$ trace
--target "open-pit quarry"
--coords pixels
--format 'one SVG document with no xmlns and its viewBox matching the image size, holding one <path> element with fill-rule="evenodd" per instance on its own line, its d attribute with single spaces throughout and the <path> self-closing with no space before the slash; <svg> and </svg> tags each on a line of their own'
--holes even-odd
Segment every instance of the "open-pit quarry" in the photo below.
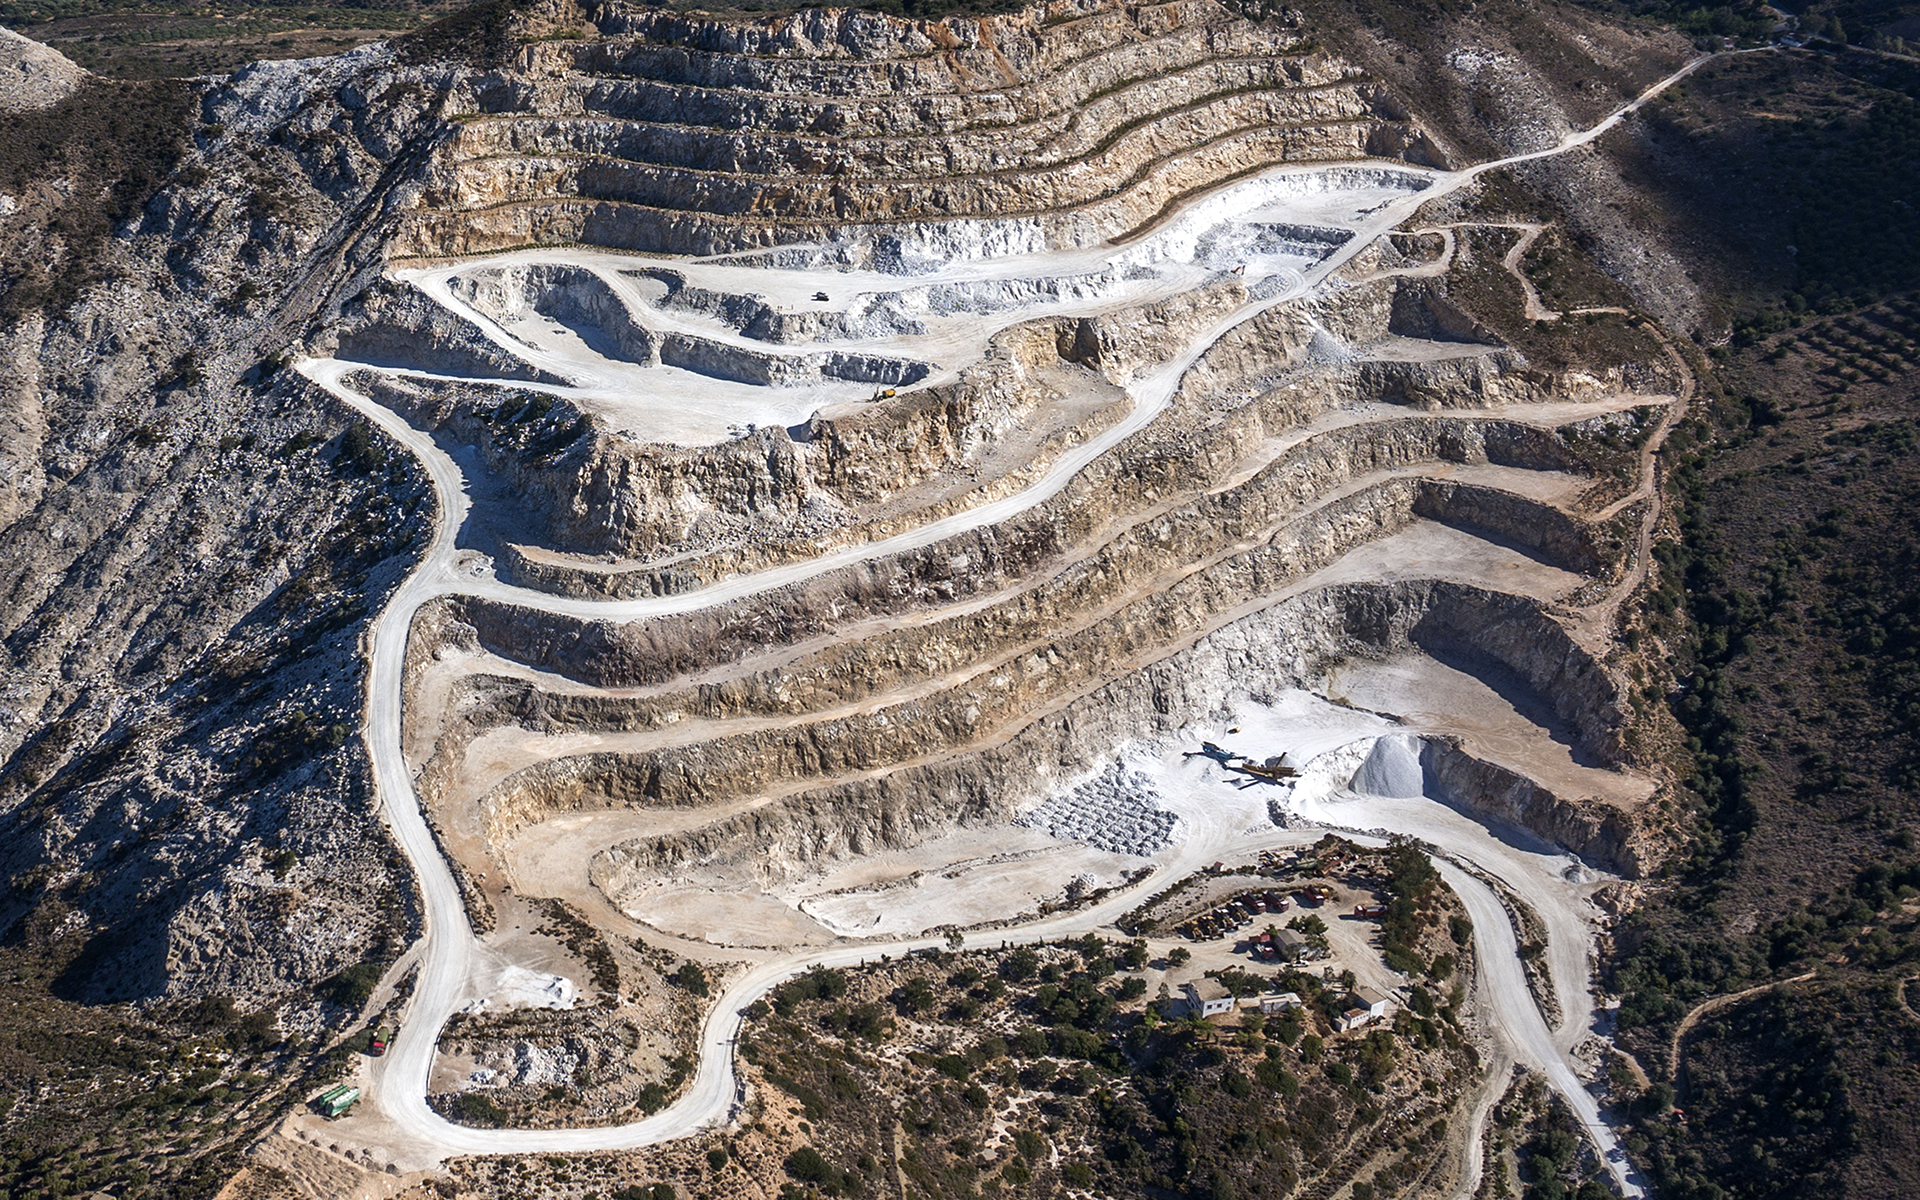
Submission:
<svg viewBox="0 0 1920 1200">
<path fill-rule="evenodd" d="M 732 1121 L 746 1100 L 732 1054 L 742 1008 L 795 973 L 958 941 L 1022 943 L 1098 930 L 1181 877 L 1340 831 L 1368 844 L 1405 834 L 1428 845 L 1474 923 L 1473 1024 L 1486 1075 L 1465 1108 L 1463 1191 L 1478 1179 L 1481 1127 L 1514 1063 L 1562 1093 L 1625 1194 L 1640 1192 L 1592 1093 L 1594 891 L 1646 865 L 1634 818 L 1656 783 L 1634 767 L 1612 615 L 1641 578 L 1657 513 L 1654 454 L 1688 398 L 1676 355 L 1563 372 L 1535 367 L 1449 291 L 1473 214 L 1452 202 L 1490 168 L 1576 151 L 1620 120 L 1619 112 L 1506 161 L 1456 162 L 1399 103 L 1285 20 L 1247 23 L 1205 2 L 1131 7 L 1092 3 L 930 25 L 838 12 L 690 34 L 671 13 L 607 8 L 592 39 L 530 45 L 514 78 L 483 76 L 444 100 L 452 127 L 402 217 L 388 266 L 296 366 L 419 458 L 438 494 L 432 546 L 375 626 L 366 735 L 387 815 L 427 898 L 426 935 L 393 972 L 416 972 L 393 1050 L 360 1066 L 365 1101 L 323 1137 L 404 1171 L 459 1155 L 640 1147 Z M 595 996 L 586 966 L 537 947 L 538 906 L 555 899 L 602 933 L 709 963 L 719 980 L 683 1090 L 645 1120 L 547 1129 L 474 1129 L 428 1103 L 472 1085 L 439 1051 L 449 1017 Z M 1259 779 L 1197 752 L 1205 742 L 1257 764 L 1283 754 L 1298 773 Z M 1523 919 L 1545 929 L 1544 981 L 1529 982 L 1514 932 Z"/>
</svg>

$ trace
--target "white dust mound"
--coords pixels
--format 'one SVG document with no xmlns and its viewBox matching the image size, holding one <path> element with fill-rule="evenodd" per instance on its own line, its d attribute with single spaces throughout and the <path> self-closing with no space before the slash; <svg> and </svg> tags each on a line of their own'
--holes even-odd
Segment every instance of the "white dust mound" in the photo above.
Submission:
<svg viewBox="0 0 1920 1200">
<path fill-rule="evenodd" d="M 1379 738 L 1352 780 L 1351 789 L 1359 793 L 1391 798 L 1415 798 L 1424 794 L 1424 774 L 1419 757 L 1419 739 L 1407 734 L 1389 734 Z"/>
</svg>

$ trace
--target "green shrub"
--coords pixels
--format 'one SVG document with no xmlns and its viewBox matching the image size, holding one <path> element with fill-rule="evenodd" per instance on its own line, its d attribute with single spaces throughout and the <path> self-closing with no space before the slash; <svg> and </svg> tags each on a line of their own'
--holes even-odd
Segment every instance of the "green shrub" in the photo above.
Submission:
<svg viewBox="0 0 1920 1200">
<path fill-rule="evenodd" d="M 705 997 L 709 992 L 709 981 L 705 971 L 697 962 L 689 960 L 682 963 L 671 978 L 676 984 L 694 996 Z"/>
<path fill-rule="evenodd" d="M 317 990 L 322 997 L 343 1008 L 358 1010 L 368 1002 L 383 973 L 383 967 L 368 960 L 348 967 L 318 985 Z"/>
<path fill-rule="evenodd" d="M 1038 974 L 1040 963 L 1038 955 L 1031 947 L 1022 946 L 1013 950 L 1001 960 L 998 970 L 1002 977 L 1011 982 L 1024 982 L 1032 979 Z"/>
<path fill-rule="evenodd" d="M 467 1125 L 488 1128 L 498 1128 L 507 1124 L 510 1115 L 507 1110 L 489 1096 L 480 1092 L 467 1092 L 458 1097 L 454 1103 L 456 1120 Z"/>
<path fill-rule="evenodd" d="M 812 1146 L 803 1146 L 791 1153 L 785 1161 L 785 1168 L 790 1175 L 804 1182 L 825 1183 L 832 1180 L 835 1173 L 830 1163 Z"/>
</svg>

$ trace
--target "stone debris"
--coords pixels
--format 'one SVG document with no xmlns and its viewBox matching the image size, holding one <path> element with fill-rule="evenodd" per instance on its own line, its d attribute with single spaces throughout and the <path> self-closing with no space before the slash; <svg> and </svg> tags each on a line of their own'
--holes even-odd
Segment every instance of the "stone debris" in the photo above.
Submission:
<svg viewBox="0 0 1920 1200">
<path fill-rule="evenodd" d="M 572 981 L 562 976 L 531 971 L 517 966 L 510 966 L 501 971 L 494 994 L 484 1007 L 499 1009 L 536 1008 L 567 1009 L 573 1007 L 578 995 L 578 989 Z"/>
<path fill-rule="evenodd" d="M 1079 841 L 1111 853 L 1148 857 L 1171 843 L 1179 818 L 1160 806 L 1160 796 L 1150 779 L 1117 763 L 1099 775 L 1017 819 L 1015 825 L 1037 829 L 1059 839 Z"/>
<path fill-rule="evenodd" d="M 522 1086 L 570 1085 L 573 1081 L 576 1071 L 583 1061 L 582 1056 L 571 1048 L 545 1047 L 523 1042 L 516 1045 L 513 1072 L 513 1083 Z"/>
</svg>

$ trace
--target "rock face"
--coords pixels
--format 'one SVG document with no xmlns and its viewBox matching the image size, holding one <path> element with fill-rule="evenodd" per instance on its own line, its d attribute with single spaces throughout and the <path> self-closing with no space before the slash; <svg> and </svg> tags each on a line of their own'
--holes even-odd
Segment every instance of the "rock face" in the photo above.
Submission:
<svg viewBox="0 0 1920 1200">
<path fill-rule="evenodd" d="M 0 27 L 0 112 L 17 112 L 51 107 L 73 93 L 88 72 L 54 49 Z"/>
<path fill-rule="evenodd" d="M 745 40 L 740 29 L 669 13 L 609 5 L 588 10 L 602 39 L 532 46 L 510 73 L 476 79 L 447 103 L 460 124 L 422 194 L 423 208 L 399 243 L 403 253 L 440 254 L 572 241 L 631 249 L 702 254 L 809 242 L 809 254 L 885 269 L 943 260 L 938 241 L 970 232 L 954 218 L 991 219 L 1001 245 L 1087 244 L 1152 222 L 1173 199 L 1245 170 L 1286 160 L 1359 158 L 1394 145 L 1411 161 L 1430 161 L 1438 151 L 1370 82 L 1317 50 L 1297 24 L 1240 22 L 1207 0 L 1136 9 L 1099 2 L 921 24 L 860 12 L 804 13 L 774 20 Z"/>
<path fill-rule="evenodd" d="M 327 348 L 355 365 L 355 392 L 476 451 L 482 468 L 527 502 L 512 524 L 494 524 L 497 568 L 534 594 L 453 596 L 425 611 L 409 741 L 428 812 L 496 848 L 556 814 L 613 809 L 676 811 L 675 834 L 620 843 L 594 859 L 593 881 L 618 903 L 666 875 L 777 884 L 835 859 L 909 845 L 961 825 L 1008 820 L 1125 742 L 1175 731 L 1239 696 L 1309 686 L 1340 661 L 1425 650 L 1493 665 L 1548 701 L 1592 762 L 1628 762 L 1622 684 L 1552 611 L 1578 588 L 1603 592 L 1629 572 L 1639 510 L 1597 519 L 1623 487 L 1604 447 L 1662 419 L 1663 401 L 1620 395 L 1645 364 L 1606 364 L 1557 376 L 1532 369 L 1448 290 L 1448 274 L 1326 217 L 1348 193 L 1389 198 L 1428 177 L 1376 160 L 1284 173 L 1295 159 L 1439 156 L 1402 107 L 1286 22 L 1254 27 L 1204 3 L 1137 11 L 1101 6 L 927 25 L 852 14 L 771 21 L 739 58 L 743 30 L 654 13 L 592 10 L 601 39 L 531 48 L 506 84 L 490 75 L 448 93 L 459 131 L 438 145 L 396 233 L 400 252 L 474 257 L 412 268 L 346 308 Z M 660 445 L 625 432 L 590 376 L 645 381 L 668 368 L 775 390 L 840 371 L 905 393 L 709 445 Z M 1623 870 L 1640 868 L 1619 811 L 1593 813 L 1482 763 L 1483 808 Z M 837 555 L 847 561 L 741 597 L 638 618 L 551 611 L 554 593 L 585 602 L 673 597 Z M 1157 372 L 1167 377 L 1165 405 L 1038 500 L 969 526 L 966 516 L 1022 494 L 1055 460 L 1122 421 Z M 1249 205 L 1201 197 L 1256 161 L 1274 218 L 1247 227 L 1207 214 Z M 1310 295 L 1279 303 L 1288 272 L 1350 249 L 1348 266 Z M 493 769 L 475 764 L 506 729 L 556 747 Z M 726 265 L 604 255 L 604 249 L 724 253 Z M 1148 846 L 1154 822 L 1134 812 L 1113 847 Z M 1054 826 L 1092 837 L 1099 822 L 1067 802 Z M 1468 558 L 1430 565 L 1421 547 L 1456 537 Z M 1517 553 L 1533 575 L 1500 577 L 1475 563 Z M 1031 437 L 1018 462 L 995 461 L 997 441 Z M 1146 287 L 1172 264 L 1195 272 L 1178 287 Z M 941 521 L 964 523 L 935 539 L 904 537 Z M 1443 783 L 1464 790 L 1472 773 L 1454 762 Z"/>
<path fill-rule="evenodd" d="M 1639 877 L 1655 864 L 1654 845 L 1630 815 L 1593 797 L 1565 797 L 1509 768 L 1472 756 L 1453 742 L 1444 739 L 1427 741 L 1420 751 L 1419 762 L 1444 799 L 1473 815 L 1530 831 L 1594 861 L 1614 867 L 1630 877 Z"/>
</svg>

